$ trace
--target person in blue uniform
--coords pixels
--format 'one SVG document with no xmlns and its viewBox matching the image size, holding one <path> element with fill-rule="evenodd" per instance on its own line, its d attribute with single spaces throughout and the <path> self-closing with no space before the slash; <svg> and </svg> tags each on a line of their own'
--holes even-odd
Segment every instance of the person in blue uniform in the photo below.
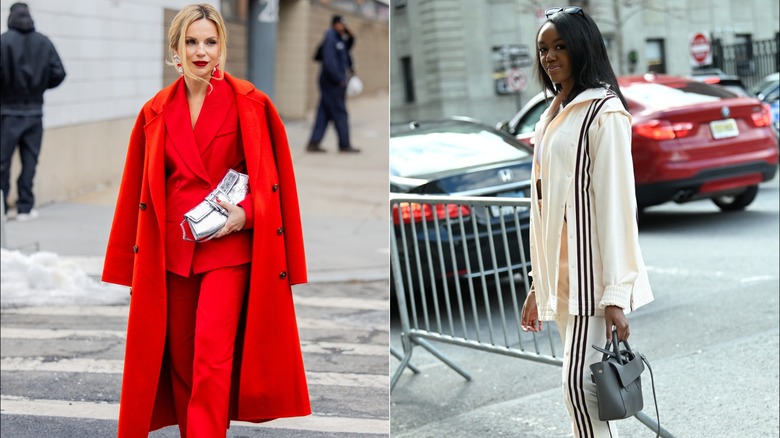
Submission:
<svg viewBox="0 0 780 438">
<path fill-rule="evenodd" d="M 348 116 L 345 103 L 347 84 L 354 71 L 350 51 L 355 41 L 354 35 L 347 27 L 342 16 L 336 15 L 332 17 L 331 26 L 325 33 L 323 40 L 315 59 L 321 62 L 321 70 L 319 78 L 320 98 L 316 119 L 307 148 L 308 152 L 326 152 L 320 145 L 328 125 L 332 121 L 337 132 L 339 152 L 352 153 L 359 152 L 359 149 L 353 148 L 350 142 Z"/>
</svg>

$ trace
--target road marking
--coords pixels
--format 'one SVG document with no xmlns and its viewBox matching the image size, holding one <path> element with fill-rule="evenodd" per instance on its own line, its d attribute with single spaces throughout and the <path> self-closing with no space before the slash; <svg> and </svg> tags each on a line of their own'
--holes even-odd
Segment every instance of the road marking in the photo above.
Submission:
<svg viewBox="0 0 780 438">
<path fill-rule="evenodd" d="M 1 314 L 7 314 L 34 315 L 63 316 L 87 316 L 128 317 L 129 308 L 126 304 L 121 306 L 43 306 L 12 308 L 2 309 Z"/>
<path fill-rule="evenodd" d="M 2 309 L 2 313 L 7 314 L 82 316 L 99 316 L 128 317 L 129 306 L 125 305 L 112 306 L 46 306 L 11 308 Z M 389 310 L 389 300 L 384 300 L 342 297 L 315 297 L 295 296 L 294 301 L 296 305 L 313 307 L 342 308 L 364 310 Z"/>
<path fill-rule="evenodd" d="M 114 403 L 96 403 L 61 400 L 36 400 L 4 395 L 0 399 L 0 403 L 3 415 L 47 416 L 107 420 L 118 420 L 119 405 Z M 389 420 L 325 416 L 315 414 L 310 416 L 279 419 L 269 422 L 259 424 L 244 422 L 231 422 L 231 426 L 236 426 L 266 429 L 285 429 L 337 433 L 389 434 Z"/>
<path fill-rule="evenodd" d="M 48 306 L 41 306 L 37 307 L 26 307 L 2 309 L 1 314 L 35 315 L 62 316 L 91 316 L 120 317 L 127 318 L 129 310 L 128 306 L 60 306 L 56 307 Z M 342 322 L 325 319 L 303 318 L 297 318 L 298 327 L 302 329 L 333 330 L 365 330 L 389 332 L 389 325 L 375 325 L 367 326 L 363 324 L 356 324 L 353 322 Z"/>
<path fill-rule="evenodd" d="M 3 371 L 33 371 L 71 373 L 86 373 L 121 374 L 123 369 L 123 361 L 115 359 L 102 359 L 80 358 L 61 359 L 56 361 L 48 361 L 40 357 L 3 357 L 0 366 Z M 389 375 L 328 372 L 306 372 L 307 382 L 312 385 L 359 387 L 379 388 L 388 389 Z"/>
<path fill-rule="evenodd" d="M 777 278 L 776 276 L 766 275 L 758 275 L 760 276 L 756 276 L 748 277 L 740 279 L 741 284 L 742 283 L 746 283 L 759 282 L 775 280 Z"/>
<path fill-rule="evenodd" d="M 0 338 L 5 339 L 15 339 L 38 340 L 52 339 L 73 338 L 125 338 L 125 332 L 116 330 L 90 330 L 68 329 L 37 329 L 6 327 L 2 327 L 0 334 Z"/>
<path fill-rule="evenodd" d="M 389 300 L 383 300 L 341 297 L 313 297 L 295 296 L 294 301 L 296 305 L 315 307 L 342 308 L 365 310 L 380 310 L 389 311 Z"/>
<path fill-rule="evenodd" d="M 675 267 L 667 268 L 648 265 L 645 269 L 649 272 L 672 276 L 695 277 L 723 277 L 737 280 L 742 283 L 747 283 L 769 281 L 775 280 L 779 277 L 771 275 L 763 275 L 741 278 L 737 278 L 732 275 L 727 275 L 727 273 L 723 271 L 714 271 L 692 270 Z"/>
<path fill-rule="evenodd" d="M 40 329 L 3 327 L 0 333 L 0 339 L 15 339 L 38 340 L 73 338 L 125 338 L 125 332 L 116 330 L 91 330 L 69 329 Z M 301 345 L 303 353 L 316 354 L 336 354 L 371 356 L 386 356 L 389 351 L 386 345 L 329 342 L 321 342 L 302 340 Z"/>
</svg>

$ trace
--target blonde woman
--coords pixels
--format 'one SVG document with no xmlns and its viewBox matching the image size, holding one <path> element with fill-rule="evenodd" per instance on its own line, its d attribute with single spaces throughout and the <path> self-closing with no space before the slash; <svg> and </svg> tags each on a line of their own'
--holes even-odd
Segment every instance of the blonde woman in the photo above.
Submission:
<svg viewBox="0 0 780 438">
<path fill-rule="evenodd" d="M 271 101 L 250 83 L 225 74 L 226 32 L 222 16 L 208 3 L 183 7 L 170 25 L 170 59 L 182 76 L 143 105 L 132 133 L 106 255 L 102 280 L 132 287 L 119 420 L 119 437 L 146 437 L 149 431 L 177 423 L 182 437 L 225 437 L 230 420 L 259 422 L 281 417 L 309 415 L 310 407 L 290 286 L 307 281 L 300 215 L 292 163 L 284 127 Z M 197 243 L 183 238 L 180 226 L 184 213 L 202 201 L 217 185 L 230 169 L 249 174 L 249 194 L 238 204 L 221 203 L 229 213 L 226 224 L 212 240 Z"/>
</svg>

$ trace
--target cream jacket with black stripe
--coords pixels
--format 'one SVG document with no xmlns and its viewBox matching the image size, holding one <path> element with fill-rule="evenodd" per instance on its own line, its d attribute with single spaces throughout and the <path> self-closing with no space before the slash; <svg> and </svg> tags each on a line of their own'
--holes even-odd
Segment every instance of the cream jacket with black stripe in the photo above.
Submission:
<svg viewBox="0 0 780 438">
<path fill-rule="evenodd" d="M 530 243 L 533 279 L 540 320 L 554 320 L 557 307 L 556 287 L 560 273 L 558 267 L 563 223 L 566 219 L 568 244 L 569 310 L 570 315 L 602 316 L 607 305 L 623 307 L 625 314 L 652 301 L 653 297 L 638 241 L 637 211 L 631 153 L 631 117 L 615 94 L 606 89 L 590 89 L 581 93 L 565 107 L 561 107 L 561 93 L 555 98 L 536 126 L 533 174 L 541 177 L 541 203 L 536 184 L 532 184 Z"/>
</svg>

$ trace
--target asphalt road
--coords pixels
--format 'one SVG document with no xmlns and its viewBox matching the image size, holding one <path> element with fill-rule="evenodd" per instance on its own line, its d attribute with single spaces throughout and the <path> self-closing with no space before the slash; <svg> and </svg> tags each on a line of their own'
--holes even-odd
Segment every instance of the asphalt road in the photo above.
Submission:
<svg viewBox="0 0 780 438">
<path fill-rule="evenodd" d="M 723 214 L 708 200 L 681 205 L 669 204 L 648 209 L 640 224 L 640 239 L 656 301 L 628 316 L 632 327 L 631 346 L 647 355 L 654 371 L 662 426 L 677 437 L 779 437 L 779 372 L 780 283 L 778 271 L 780 265 L 778 177 L 762 185 L 757 200 L 744 212 Z M 391 394 L 391 437 L 441 437 L 508 436 L 556 438 L 572 436 L 560 390 L 560 367 L 442 344 L 434 344 L 472 374 L 473 381 L 466 381 L 420 347 L 415 348 L 411 361 L 423 371 L 417 376 L 406 370 Z M 650 437 L 656 435 L 634 418 L 620 422 L 621 437 Z M 655 417 L 649 374 L 643 374 L 646 415 Z M 391 344 L 400 350 L 398 317 L 391 317 Z M 399 363 L 391 359 L 391 374 Z"/>
</svg>

